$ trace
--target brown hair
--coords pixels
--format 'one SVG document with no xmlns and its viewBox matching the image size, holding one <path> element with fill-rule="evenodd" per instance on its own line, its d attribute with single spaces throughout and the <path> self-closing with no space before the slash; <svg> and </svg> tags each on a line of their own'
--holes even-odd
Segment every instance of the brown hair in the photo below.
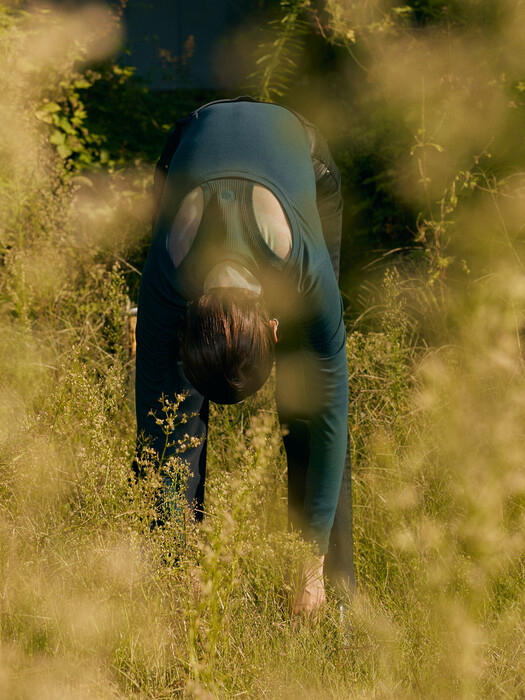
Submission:
<svg viewBox="0 0 525 700">
<path fill-rule="evenodd" d="M 216 403 L 229 404 L 236 403 L 257 391 L 266 381 L 273 365 L 274 351 L 273 337 L 266 308 L 260 296 L 249 290 L 236 288 L 214 288 L 188 304 L 185 330 L 182 342 L 182 355 L 183 369 L 188 379 L 198 392 Z"/>
</svg>

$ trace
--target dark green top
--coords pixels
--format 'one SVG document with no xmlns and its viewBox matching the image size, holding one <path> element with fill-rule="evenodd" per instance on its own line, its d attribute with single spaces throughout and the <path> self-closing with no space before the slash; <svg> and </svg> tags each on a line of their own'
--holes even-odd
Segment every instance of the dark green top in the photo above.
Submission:
<svg viewBox="0 0 525 700">
<path fill-rule="evenodd" d="M 290 111 L 278 105 L 242 101 L 211 104 L 197 112 L 186 125 L 170 165 L 148 260 L 142 277 L 139 310 L 142 360 L 138 364 L 137 414 L 139 427 L 163 444 L 163 436 L 157 434 L 147 411 L 158 406 L 159 393 L 169 393 L 169 365 L 187 301 L 201 293 L 204 279 L 213 265 L 225 258 L 240 262 L 259 280 L 271 315 L 280 319 L 280 342 L 276 345 L 277 403 L 281 419 L 307 418 L 310 425 L 310 451 L 303 518 L 306 536 L 318 542 L 321 553 L 326 550 L 337 504 L 347 444 L 348 384 L 342 301 L 324 238 L 316 202 L 316 186 L 308 139 L 301 121 Z M 253 183 L 266 187 L 277 197 L 287 217 L 292 234 L 292 248 L 289 260 L 282 260 L 269 247 L 258 230 L 250 204 Z M 200 185 L 204 192 L 204 214 L 192 246 L 178 267 L 173 264 L 167 245 L 173 220 L 185 196 Z"/>
</svg>

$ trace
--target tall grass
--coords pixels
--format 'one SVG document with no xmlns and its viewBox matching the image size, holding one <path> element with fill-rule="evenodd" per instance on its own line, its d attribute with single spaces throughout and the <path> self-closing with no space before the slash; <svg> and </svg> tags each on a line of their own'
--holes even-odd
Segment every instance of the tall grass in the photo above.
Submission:
<svg viewBox="0 0 525 700">
<path fill-rule="evenodd" d="M 2 114 L 22 114 L 22 122 L 1 119 L 0 318 L 0 694 L 4 697 L 324 697 L 521 697 L 525 691 L 524 645 L 525 457 L 522 436 L 525 414 L 522 335 L 525 300 L 519 237 L 522 190 L 492 183 L 457 212 L 486 272 L 454 291 L 418 265 L 389 271 L 369 306 L 375 306 L 371 322 L 350 330 L 348 339 L 355 510 L 355 548 L 358 590 L 342 618 L 334 595 L 317 620 L 292 620 L 288 602 L 295 584 L 288 575 L 308 549 L 298 536 L 286 534 L 286 469 L 270 387 L 238 407 L 214 407 L 211 422 L 207 518 L 198 528 L 180 504 L 181 517 L 151 530 L 159 484 L 155 472 L 136 483 L 129 470 L 135 443 L 131 391 L 132 363 L 127 352 L 125 258 L 147 233 L 147 203 L 142 190 L 143 173 L 131 171 L 83 181 L 69 174 L 37 115 L 44 100 L 52 101 L 77 69 L 66 41 L 78 20 L 66 17 L 50 48 L 37 41 L 40 53 L 18 66 L 17 57 L 28 49 L 27 36 L 42 36 L 42 16 L 22 21 L 3 8 L 0 38 L 3 70 Z M 183 452 L 171 466 L 184 479 Z"/>
</svg>

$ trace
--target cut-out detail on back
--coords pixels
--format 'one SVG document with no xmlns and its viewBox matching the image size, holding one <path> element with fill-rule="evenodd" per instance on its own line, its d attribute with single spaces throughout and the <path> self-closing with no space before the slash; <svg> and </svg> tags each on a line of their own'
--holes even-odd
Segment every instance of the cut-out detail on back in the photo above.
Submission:
<svg viewBox="0 0 525 700">
<path fill-rule="evenodd" d="M 227 260 L 219 263 L 209 272 L 204 282 L 204 291 L 219 287 L 234 287 L 248 289 L 257 294 L 261 294 L 261 285 L 255 276 L 242 265 L 234 261 Z"/>
<path fill-rule="evenodd" d="M 285 262 L 290 258 L 292 247 L 292 236 L 290 224 L 282 206 L 276 196 L 267 188 L 261 185 L 253 184 L 251 196 L 252 202 L 249 202 L 249 194 L 245 205 L 252 209 L 254 222 L 262 238 L 275 255 Z M 205 208 L 210 202 L 211 193 L 198 186 L 184 198 L 171 227 L 167 243 L 170 256 L 176 268 L 180 265 L 191 249 L 202 222 Z M 250 226 L 249 219 L 243 218 L 234 193 L 226 187 L 227 181 L 210 181 L 210 184 L 220 188 L 215 195 L 225 209 L 232 209 L 230 223 L 236 227 Z M 231 230 L 230 235 L 236 235 Z"/>
<path fill-rule="evenodd" d="M 202 187 L 197 187 L 186 196 L 183 201 L 172 224 L 168 239 L 168 247 L 171 258 L 176 267 L 180 264 L 189 251 L 194 240 L 200 225 L 203 213 L 204 205 L 204 197 Z"/>
<path fill-rule="evenodd" d="M 279 257 L 284 260 L 288 260 L 290 256 L 292 248 L 292 235 L 289 222 L 280 202 L 270 190 L 263 186 L 256 184 L 253 189 L 253 209 L 256 222 L 263 238 L 272 251 Z"/>
</svg>

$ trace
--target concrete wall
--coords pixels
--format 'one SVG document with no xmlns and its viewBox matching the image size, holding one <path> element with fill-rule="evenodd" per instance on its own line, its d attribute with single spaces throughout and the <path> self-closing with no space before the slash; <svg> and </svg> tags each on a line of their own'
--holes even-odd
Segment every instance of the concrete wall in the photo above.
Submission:
<svg viewBox="0 0 525 700">
<path fill-rule="evenodd" d="M 129 0 L 123 15 L 125 32 L 130 55 L 123 57 L 123 61 L 136 66 L 140 75 L 146 78 L 152 87 L 160 88 L 181 87 L 224 88 L 236 88 L 243 66 L 232 66 L 228 46 L 239 27 L 245 21 L 249 21 L 255 10 L 261 3 L 254 0 Z M 193 56 L 183 65 L 184 52 L 193 43 Z"/>
</svg>

